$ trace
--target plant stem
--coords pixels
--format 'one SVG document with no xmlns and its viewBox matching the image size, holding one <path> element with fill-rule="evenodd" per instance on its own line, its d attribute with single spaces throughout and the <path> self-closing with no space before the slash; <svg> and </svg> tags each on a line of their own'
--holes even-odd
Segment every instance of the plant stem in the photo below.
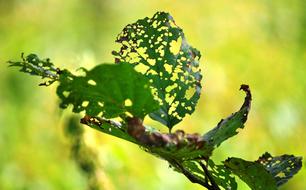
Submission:
<svg viewBox="0 0 306 190">
<path fill-rule="evenodd" d="M 170 163 L 177 167 L 177 168 L 181 170 L 181 171 L 192 183 L 196 183 L 201 185 L 209 190 L 220 190 L 220 189 L 217 185 L 216 187 L 212 185 L 209 184 L 207 180 L 203 181 L 203 180 L 194 175 L 185 168 L 184 167 L 184 166 L 179 163 L 179 162 L 175 160 L 171 160 Z"/>
<path fill-rule="evenodd" d="M 217 184 L 214 180 L 207 168 L 202 162 L 199 162 L 200 165 L 204 171 L 205 175 L 206 175 L 206 179 L 210 179 L 209 180 L 212 186 L 212 190 L 220 190 L 219 186 Z"/>
</svg>

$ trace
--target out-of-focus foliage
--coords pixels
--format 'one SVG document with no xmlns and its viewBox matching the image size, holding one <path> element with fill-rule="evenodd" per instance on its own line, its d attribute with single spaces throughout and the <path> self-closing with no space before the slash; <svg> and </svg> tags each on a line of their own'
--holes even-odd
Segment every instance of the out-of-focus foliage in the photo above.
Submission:
<svg viewBox="0 0 306 190">
<path fill-rule="evenodd" d="M 98 162 L 97 156 L 91 149 L 87 147 L 83 137 L 84 133 L 84 127 L 79 124 L 79 120 L 75 117 L 70 117 L 72 118 L 68 118 L 68 121 L 64 127 L 64 131 L 66 136 L 69 140 L 70 142 L 71 157 L 76 163 L 80 170 L 87 178 L 87 185 L 86 189 L 89 190 L 98 190 L 103 189 L 103 187 L 101 179 L 99 179 L 99 175 L 98 174 L 101 167 L 100 166 Z"/>
<path fill-rule="evenodd" d="M 176 127 L 192 131 L 207 130 L 221 118 L 234 111 L 240 101 L 233 90 L 242 83 L 248 83 L 253 89 L 254 104 L 250 119 L 239 138 L 233 138 L 230 143 L 224 144 L 215 154 L 216 159 L 223 160 L 227 154 L 240 156 L 250 159 L 269 149 L 275 155 L 287 152 L 305 155 L 305 118 L 306 106 L 305 101 L 306 83 L 305 74 L 306 14 L 304 10 L 305 2 L 300 0 L 286 1 L 179 1 L 100 1 L 34 1 L 13 1 L 0 1 L 0 61 L 3 63 L 7 60 L 20 57 L 20 52 L 35 52 L 43 56 L 53 57 L 55 63 L 62 63 L 67 68 L 76 68 L 80 66 L 92 66 L 98 61 L 109 62 L 113 60 L 110 53 L 114 48 L 113 39 L 125 24 L 159 10 L 171 12 L 188 37 L 188 41 L 204 53 L 206 62 L 204 72 L 203 99 L 199 100 L 198 109 L 194 114 Z M 85 189 L 86 179 L 79 173 L 76 166 L 69 158 L 69 148 L 67 139 L 58 137 L 63 134 L 61 124 L 64 116 L 58 116 L 57 99 L 51 94 L 52 89 L 44 90 L 29 87 L 39 82 L 35 79 L 29 80 L 7 68 L 6 64 L 1 63 L 0 76 L 0 151 L 0 189 Z M 99 152 L 98 156 L 105 173 L 99 174 L 106 189 L 202 189 L 198 186 L 193 185 L 179 175 L 169 171 L 164 163 L 139 151 L 137 147 L 94 132 L 87 128 L 85 134 L 87 143 Z M 305 189 L 306 172 L 305 168 L 291 181 L 281 189 Z M 164 177 L 168 179 L 161 187 L 160 182 Z M 137 160 L 129 155 L 138 155 Z M 34 103 L 37 109 L 30 109 Z"/>
</svg>

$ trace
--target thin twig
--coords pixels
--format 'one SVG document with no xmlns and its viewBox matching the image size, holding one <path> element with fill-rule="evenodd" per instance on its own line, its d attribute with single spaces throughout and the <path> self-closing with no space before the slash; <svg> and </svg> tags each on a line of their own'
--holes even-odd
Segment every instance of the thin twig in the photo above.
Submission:
<svg viewBox="0 0 306 190">
<path fill-rule="evenodd" d="M 170 163 L 174 164 L 177 168 L 179 168 L 184 175 L 193 183 L 196 183 L 202 185 L 202 186 L 207 188 L 209 190 L 215 190 L 212 186 L 208 184 L 209 183 L 200 179 L 196 176 L 194 175 L 182 166 L 178 161 L 174 160 L 173 159 Z"/>
<path fill-rule="evenodd" d="M 203 170 L 207 179 L 209 179 L 210 182 L 212 186 L 212 190 L 220 190 L 219 186 L 217 184 L 211 175 L 207 168 L 203 163 L 203 162 L 200 161 L 199 163 Z"/>
</svg>

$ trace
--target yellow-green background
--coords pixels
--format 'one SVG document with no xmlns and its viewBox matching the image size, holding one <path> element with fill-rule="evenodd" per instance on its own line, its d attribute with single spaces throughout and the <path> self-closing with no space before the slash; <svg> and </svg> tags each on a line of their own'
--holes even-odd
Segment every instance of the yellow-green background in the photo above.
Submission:
<svg viewBox="0 0 306 190">
<path fill-rule="evenodd" d="M 267 150 L 274 155 L 289 153 L 306 157 L 306 21 L 305 0 L 251 0 L 247 1 L 239 0 L 204 0 L 182 0 L 178 1 L 164 0 L 38 0 L 0 0 L 0 186 L 0 190 L 82 190 L 86 188 L 86 180 L 69 156 L 69 143 L 62 131 L 69 111 L 63 111 L 58 108 L 58 100 L 55 94 L 56 85 L 46 88 L 37 86 L 40 80 L 20 73 L 15 69 L 8 69 L 5 61 L 19 58 L 21 52 L 38 54 L 42 57 L 48 57 L 59 66 L 72 69 L 82 66 L 89 68 L 99 63 L 113 61 L 110 51 L 119 47 L 113 41 L 124 26 L 146 16 L 151 16 L 157 11 L 167 11 L 171 13 L 179 26 L 183 28 L 189 42 L 203 53 L 201 64 L 203 75 L 203 85 L 202 96 L 195 112 L 176 127 L 191 132 L 203 133 L 216 125 L 220 119 L 239 109 L 244 97 L 238 90 L 241 83 L 249 84 L 253 93 L 252 107 L 246 128 L 215 151 L 214 157 L 218 162 L 230 156 L 241 157 L 248 160 L 254 160 Z M 105 190 L 164 190 L 203 189 L 199 186 L 192 184 L 183 176 L 169 169 L 167 163 L 144 152 L 134 145 L 119 139 L 105 135 L 91 129 L 86 129 L 85 142 L 97 152 L 99 160 L 99 178 L 104 185 Z M 280 189 L 287 189 L 306 190 L 306 171 L 305 166 L 292 180 Z M 244 184 L 238 189 L 248 189 Z M 148 124 L 157 125 L 148 120 Z"/>
</svg>

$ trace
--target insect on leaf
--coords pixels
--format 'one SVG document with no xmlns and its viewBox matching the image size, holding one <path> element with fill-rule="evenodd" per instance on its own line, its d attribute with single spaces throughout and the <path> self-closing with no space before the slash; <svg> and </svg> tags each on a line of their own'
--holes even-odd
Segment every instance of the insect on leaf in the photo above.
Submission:
<svg viewBox="0 0 306 190">
<path fill-rule="evenodd" d="M 181 28 L 178 27 L 170 14 L 163 12 L 158 12 L 151 18 L 146 18 L 139 20 L 135 23 L 127 25 L 118 36 L 116 42 L 120 43 L 121 47 L 118 52 L 114 51 L 113 54 L 115 57 L 116 61 L 126 62 L 135 66 L 136 70 L 140 71 L 150 80 L 154 93 L 155 97 L 160 103 L 160 109 L 150 114 L 151 118 L 164 124 L 170 129 L 182 120 L 186 114 L 192 114 L 200 96 L 201 86 L 200 82 L 202 78 L 199 67 L 200 52 L 188 44 Z"/>
<path fill-rule="evenodd" d="M 158 103 L 154 100 L 150 89 L 148 80 L 141 74 L 135 71 L 134 68 L 127 64 L 101 64 L 88 71 L 85 70 L 85 76 L 74 76 L 69 72 L 65 72 L 60 75 L 60 84 L 57 89 L 57 95 L 62 99 L 61 107 L 66 108 L 69 104 L 73 105 L 73 111 L 76 112 L 86 111 L 86 114 L 93 116 L 101 115 L 106 118 L 113 118 L 130 114 L 136 117 L 142 118 L 147 114 L 157 109 L 158 109 Z"/>
</svg>

